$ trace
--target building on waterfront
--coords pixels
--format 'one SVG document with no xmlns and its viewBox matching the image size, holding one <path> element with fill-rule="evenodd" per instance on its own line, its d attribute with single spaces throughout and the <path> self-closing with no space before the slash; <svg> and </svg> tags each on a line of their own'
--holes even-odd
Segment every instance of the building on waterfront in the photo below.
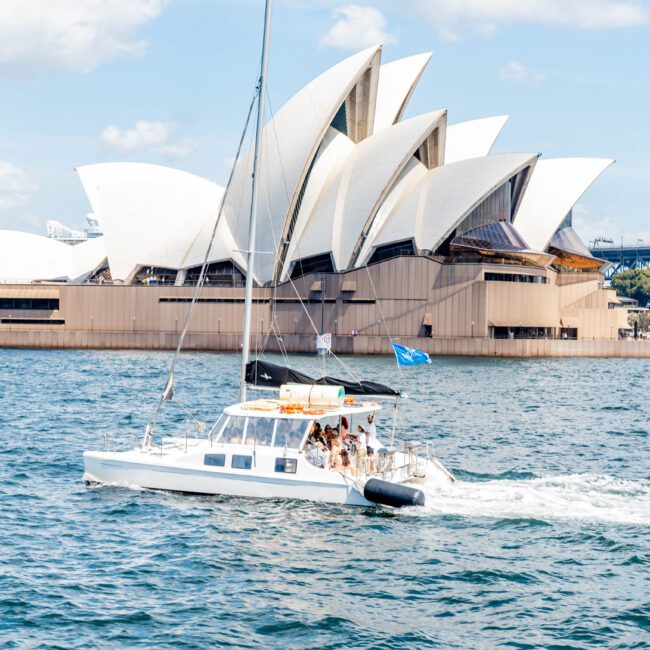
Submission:
<svg viewBox="0 0 650 650">
<path fill-rule="evenodd" d="M 71 247 L 47 238 L 1 230 L 0 236 L 0 344 L 117 347 L 173 347 L 185 316 L 223 199 L 223 213 L 209 257 L 207 280 L 190 329 L 189 347 L 237 350 L 243 315 L 243 283 L 250 272 L 256 281 L 256 335 L 262 341 L 271 331 L 281 334 L 286 348 L 312 351 L 314 331 L 331 331 L 338 352 L 387 352 L 389 335 L 436 352 L 497 354 L 557 349 L 580 355 L 584 342 L 617 341 L 628 316 L 614 292 L 603 287 L 604 262 L 591 254 L 572 226 L 572 209 L 579 197 L 613 161 L 587 158 L 541 159 L 538 153 L 490 154 L 492 147 L 508 118 L 501 116 L 448 125 L 446 109 L 404 118 L 405 108 L 429 60 L 427 53 L 381 65 L 381 47 L 371 47 L 340 62 L 305 86 L 278 111 L 264 128 L 256 266 L 247 270 L 243 252 L 247 247 L 251 188 L 252 150 L 238 161 L 228 196 L 218 184 L 182 171 L 150 164 L 112 163 L 82 166 L 76 169 L 93 211 L 102 224 L 103 235 Z"/>
</svg>

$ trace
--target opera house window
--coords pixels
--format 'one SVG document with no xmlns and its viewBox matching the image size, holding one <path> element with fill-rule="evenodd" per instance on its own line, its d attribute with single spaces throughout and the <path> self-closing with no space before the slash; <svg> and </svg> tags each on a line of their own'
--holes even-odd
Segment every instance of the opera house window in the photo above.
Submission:
<svg viewBox="0 0 650 650">
<path fill-rule="evenodd" d="M 490 272 L 485 272 L 485 281 L 517 282 L 536 283 L 541 284 L 545 284 L 549 281 L 546 277 L 537 275 Z"/>
<path fill-rule="evenodd" d="M 553 327 L 547 327 L 497 326 L 489 326 L 488 333 L 489 338 L 498 339 L 548 339 L 553 338 Z"/>
<path fill-rule="evenodd" d="M 174 285 L 176 279 L 177 271 L 173 269 L 162 268 L 158 267 L 141 267 L 134 277 L 133 284 L 140 285 L 151 285 L 155 286 L 164 285 Z"/>
<path fill-rule="evenodd" d="M 224 287 L 243 287 L 245 284 L 245 275 L 241 272 L 237 266 L 230 261 L 222 261 L 209 264 L 206 270 L 205 282 L 205 286 Z M 184 282 L 184 286 L 196 286 L 201 272 L 201 265 L 187 269 Z"/>
<path fill-rule="evenodd" d="M 10 310 L 14 311 L 19 310 L 59 310 L 59 298 L 0 298 L 0 310 Z"/>
</svg>

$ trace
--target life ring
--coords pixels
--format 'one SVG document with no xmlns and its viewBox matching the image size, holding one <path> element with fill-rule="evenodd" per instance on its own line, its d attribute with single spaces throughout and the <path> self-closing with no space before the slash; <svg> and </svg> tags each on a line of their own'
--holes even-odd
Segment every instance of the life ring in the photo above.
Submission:
<svg viewBox="0 0 650 650">
<path fill-rule="evenodd" d="M 297 414 L 303 412 L 303 407 L 301 404 L 293 403 L 289 403 L 280 406 L 281 413 L 290 414 Z"/>
<path fill-rule="evenodd" d="M 326 414 L 326 411 L 321 409 L 303 409 L 303 413 L 307 415 L 322 415 Z"/>
</svg>

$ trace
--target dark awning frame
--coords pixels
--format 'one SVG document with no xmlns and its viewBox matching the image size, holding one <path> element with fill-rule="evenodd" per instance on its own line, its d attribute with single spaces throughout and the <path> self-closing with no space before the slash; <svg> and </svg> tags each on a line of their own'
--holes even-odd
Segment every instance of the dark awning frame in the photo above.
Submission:
<svg viewBox="0 0 650 650">
<path fill-rule="evenodd" d="M 248 363 L 246 367 L 246 381 L 248 385 L 259 388 L 278 388 L 284 384 L 295 383 L 314 385 L 330 385 L 343 386 L 346 395 L 393 399 L 401 397 L 401 393 L 389 387 L 379 383 L 370 381 L 355 382 L 328 376 L 315 379 L 299 371 L 289 368 L 257 359 Z"/>
</svg>

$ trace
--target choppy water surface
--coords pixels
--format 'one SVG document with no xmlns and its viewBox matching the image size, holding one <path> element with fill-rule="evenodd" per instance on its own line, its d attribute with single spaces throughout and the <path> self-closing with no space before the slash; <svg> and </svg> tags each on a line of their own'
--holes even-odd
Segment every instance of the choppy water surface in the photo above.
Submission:
<svg viewBox="0 0 650 650">
<path fill-rule="evenodd" d="M 102 447 L 104 431 L 114 431 L 129 445 L 140 435 L 162 385 L 169 354 L 141 353 L 0 350 L 0 647 L 203 648 L 213 646 L 301 648 L 498 647 L 647 647 L 650 642 L 650 450 L 649 362 L 641 360 L 538 360 L 434 359 L 432 366 L 404 370 L 404 384 L 411 397 L 402 411 L 412 439 L 436 439 L 436 453 L 461 480 L 440 495 L 429 488 L 428 508 L 394 512 L 292 502 L 185 496 L 111 487 L 88 489 L 81 483 L 83 449 Z M 177 374 L 177 396 L 208 422 L 237 395 L 238 359 L 232 355 L 186 355 Z M 345 359 L 360 374 L 394 385 L 399 376 L 389 358 Z M 178 427 L 184 416 L 172 406 L 166 412 L 166 424 Z M 317 371 L 318 361 L 305 357 L 295 361 L 302 369 Z"/>
</svg>

